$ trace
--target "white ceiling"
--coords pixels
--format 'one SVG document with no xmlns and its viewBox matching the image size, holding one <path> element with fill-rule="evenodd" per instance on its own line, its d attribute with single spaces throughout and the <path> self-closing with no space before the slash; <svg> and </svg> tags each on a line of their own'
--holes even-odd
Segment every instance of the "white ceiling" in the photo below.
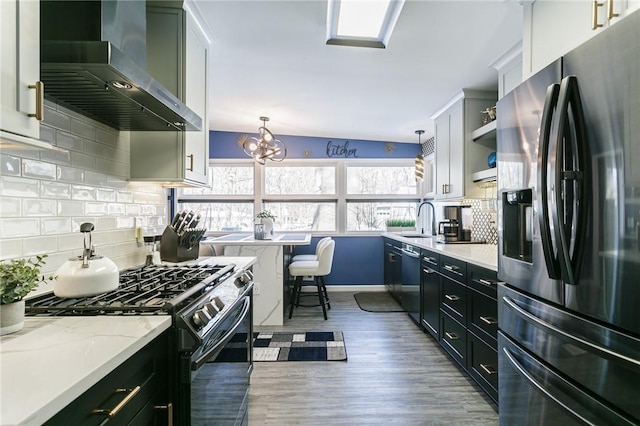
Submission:
<svg viewBox="0 0 640 426">
<path fill-rule="evenodd" d="M 417 142 L 416 129 L 426 129 L 423 140 L 433 135 L 433 122 L 429 117 L 463 88 L 497 90 L 497 71 L 490 65 L 520 41 L 522 36 L 522 7 L 517 1 L 499 0 L 451 1 L 407 0 L 386 50 L 325 45 L 326 1 L 309 0 L 285 1 L 194 0 L 215 38 L 211 47 L 211 71 L 210 128 L 214 130 L 256 133 L 261 115 L 270 116 L 269 128 L 277 135 L 294 135 L 404 142 Z"/>
</svg>

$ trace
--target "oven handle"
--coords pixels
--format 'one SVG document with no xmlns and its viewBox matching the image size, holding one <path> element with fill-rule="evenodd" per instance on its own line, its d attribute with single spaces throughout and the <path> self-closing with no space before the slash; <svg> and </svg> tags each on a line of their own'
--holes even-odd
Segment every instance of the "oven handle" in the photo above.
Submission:
<svg viewBox="0 0 640 426">
<path fill-rule="evenodd" d="M 198 369 L 215 356 L 220 349 L 229 342 L 249 313 L 251 301 L 250 297 L 246 296 L 244 302 L 243 310 L 237 321 L 225 335 L 209 350 L 191 363 L 191 370 L 194 371 Z"/>
</svg>

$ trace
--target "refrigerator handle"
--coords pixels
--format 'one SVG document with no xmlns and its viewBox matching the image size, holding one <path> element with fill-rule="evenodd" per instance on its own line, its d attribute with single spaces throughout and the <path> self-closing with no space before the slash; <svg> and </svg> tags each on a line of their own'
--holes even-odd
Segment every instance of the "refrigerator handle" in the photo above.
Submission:
<svg viewBox="0 0 640 426">
<path fill-rule="evenodd" d="M 561 279 L 560 265 L 553 246 L 551 233 L 549 211 L 549 184 L 548 180 L 549 158 L 549 151 L 551 127 L 558 100 L 559 88 L 560 84 L 552 84 L 547 89 L 541 122 L 540 137 L 537 164 L 537 206 L 542 245 L 548 276 L 552 279 Z"/>
<path fill-rule="evenodd" d="M 555 198 L 556 210 L 555 214 L 557 218 L 564 218 L 567 214 L 565 203 L 571 203 L 568 221 L 570 226 L 565 227 L 557 221 L 555 231 L 561 273 L 563 281 L 570 285 L 577 285 L 576 277 L 582 260 L 587 230 L 588 207 L 591 203 L 589 188 L 588 153 L 583 110 L 576 76 L 567 76 L 561 82 L 558 100 L 558 127 L 556 149 Z M 571 184 L 574 188 L 572 200 L 568 188 Z"/>
</svg>

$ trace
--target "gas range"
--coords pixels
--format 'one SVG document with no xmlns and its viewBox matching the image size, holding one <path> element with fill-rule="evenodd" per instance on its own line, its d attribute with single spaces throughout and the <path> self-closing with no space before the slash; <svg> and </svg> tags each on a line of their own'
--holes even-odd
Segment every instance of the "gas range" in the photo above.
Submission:
<svg viewBox="0 0 640 426">
<path fill-rule="evenodd" d="M 236 265 L 219 266 L 204 264 L 194 265 L 154 265 L 131 268 L 120 272 L 118 289 L 93 296 L 66 298 L 57 297 L 52 293 L 41 295 L 26 301 L 26 316 L 68 316 L 91 315 L 134 315 L 157 314 L 173 314 L 185 307 L 202 294 L 213 290 L 234 274 Z"/>
</svg>

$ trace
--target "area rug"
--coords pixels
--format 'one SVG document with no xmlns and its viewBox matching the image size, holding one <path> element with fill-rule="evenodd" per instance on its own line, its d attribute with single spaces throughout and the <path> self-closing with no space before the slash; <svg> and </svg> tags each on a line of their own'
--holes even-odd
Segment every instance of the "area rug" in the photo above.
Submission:
<svg viewBox="0 0 640 426">
<path fill-rule="evenodd" d="M 342 332 L 337 331 L 332 332 L 302 332 L 298 333 L 290 332 L 266 332 L 258 333 L 254 340 L 254 361 L 347 361 L 346 349 Z"/>
<path fill-rule="evenodd" d="M 369 312 L 406 312 L 401 306 L 388 292 L 384 291 L 385 292 L 365 292 L 355 293 L 354 297 L 360 309 Z"/>
</svg>

